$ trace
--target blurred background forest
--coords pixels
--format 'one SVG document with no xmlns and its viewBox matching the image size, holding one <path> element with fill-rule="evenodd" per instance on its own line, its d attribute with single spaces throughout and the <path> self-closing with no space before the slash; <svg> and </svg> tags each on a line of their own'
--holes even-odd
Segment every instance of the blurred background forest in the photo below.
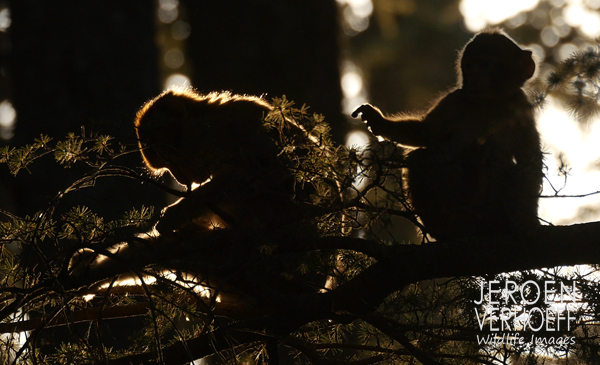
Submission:
<svg viewBox="0 0 600 365">
<path fill-rule="evenodd" d="M 22 146 L 43 133 L 59 139 L 71 132 L 104 133 L 135 144 L 132 119 L 142 103 L 172 85 L 192 86 L 201 92 L 228 90 L 233 92 L 277 97 L 282 95 L 325 116 L 337 142 L 358 146 L 367 143 L 369 137 L 361 123 L 347 116 L 357 106 L 367 101 L 390 113 L 426 108 L 435 97 L 455 84 L 455 60 L 460 48 L 479 30 L 487 26 L 500 26 L 521 45 L 533 49 L 539 63 L 538 77 L 544 78 L 556 64 L 574 52 L 596 46 L 595 38 L 600 35 L 600 0 L 539 0 L 505 1 L 454 0 L 441 2 L 433 0 L 308 0 L 300 2 L 257 0 L 240 2 L 183 0 L 78 2 L 37 0 L 1 0 L 0 5 L 0 135 L 3 145 Z M 550 98 L 539 118 L 549 170 L 544 195 L 572 195 L 594 193 L 599 172 L 597 145 L 600 133 L 595 123 L 577 123 L 566 104 Z M 21 216 L 34 213 L 52 196 L 81 174 L 76 166 L 60 176 L 53 176 L 45 165 L 32 166 L 34 175 L 20 174 L 15 180 L 4 170 L 0 171 L 0 206 Z M 133 206 L 148 205 L 163 206 L 166 199 L 150 188 L 140 189 L 136 182 L 124 180 L 117 186 L 99 181 L 94 193 L 77 193 L 70 198 L 108 218 Z M 598 199 L 592 196 L 582 199 L 542 199 L 540 216 L 559 225 L 598 219 Z M 567 163 L 570 173 L 568 186 L 555 172 Z M 137 169 L 142 165 L 139 157 L 131 155 L 129 164 Z"/>
</svg>

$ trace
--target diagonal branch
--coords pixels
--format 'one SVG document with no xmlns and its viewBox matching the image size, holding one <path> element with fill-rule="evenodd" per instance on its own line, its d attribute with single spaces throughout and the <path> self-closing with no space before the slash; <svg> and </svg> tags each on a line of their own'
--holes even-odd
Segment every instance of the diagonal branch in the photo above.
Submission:
<svg viewBox="0 0 600 365">
<path fill-rule="evenodd" d="M 44 318 L 38 318 L 20 322 L 0 323 L 0 333 L 15 333 L 34 330 L 41 327 L 46 328 L 87 321 L 96 320 L 100 318 L 105 319 L 113 319 L 136 316 L 147 314 L 149 307 L 149 303 L 145 302 L 130 305 L 115 307 L 99 307 L 89 308 L 73 312 L 69 317 L 63 316 L 55 316 L 52 320 L 45 322 Z"/>
<path fill-rule="evenodd" d="M 422 245 L 403 245 L 391 247 L 385 260 L 381 260 L 335 290 L 325 294 L 334 311 L 349 311 L 355 313 L 368 313 L 378 306 L 387 296 L 409 284 L 431 279 L 449 277 L 474 276 L 524 270 L 540 269 L 550 267 L 600 263 L 600 222 L 565 226 L 544 226 L 527 238 L 503 237 L 480 237 L 454 242 L 435 242 Z"/>
</svg>

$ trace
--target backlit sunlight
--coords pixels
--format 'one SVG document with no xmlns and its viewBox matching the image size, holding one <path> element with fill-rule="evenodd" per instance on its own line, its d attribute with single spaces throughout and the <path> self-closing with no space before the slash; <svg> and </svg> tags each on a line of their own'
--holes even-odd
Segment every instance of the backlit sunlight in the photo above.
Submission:
<svg viewBox="0 0 600 365">
<path fill-rule="evenodd" d="M 16 117 L 16 112 L 10 101 L 6 100 L 0 102 L 0 138 L 7 140 L 12 138 L 13 134 L 14 124 Z"/>
<path fill-rule="evenodd" d="M 349 35 L 355 35 L 365 30 L 369 27 L 370 21 L 369 22 L 370 17 L 373 12 L 373 4 L 371 0 L 336 0 L 341 5 L 348 5 L 343 8 L 343 17 L 344 21 L 342 27 L 345 33 Z"/>
<path fill-rule="evenodd" d="M 555 195 L 555 190 L 559 195 L 576 196 L 589 194 L 600 190 L 600 170 L 598 164 L 600 157 L 600 123 L 596 122 L 586 126 L 581 126 L 572 119 L 563 106 L 551 98 L 538 120 L 538 126 L 543 139 L 544 150 L 548 152 L 545 161 L 548 168 L 547 179 L 544 183 L 543 195 L 548 196 Z M 600 212 L 596 210 L 600 203 L 600 194 L 595 194 L 584 197 L 547 198 L 540 199 L 540 217 L 556 224 L 564 224 L 581 223 L 600 220 Z M 570 169 L 569 173 L 566 179 L 558 174 L 559 157 L 562 151 L 563 159 Z"/>
<path fill-rule="evenodd" d="M 170 75 L 166 78 L 163 86 L 164 90 L 170 89 L 176 87 L 181 87 L 186 88 L 191 86 L 190 78 L 183 74 L 176 73 Z"/>
<path fill-rule="evenodd" d="M 595 207 L 600 206 L 600 196 L 594 194 L 584 197 L 574 197 L 590 194 L 600 190 L 600 148 L 600 122 L 594 120 L 587 126 L 582 126 L 575 122 L 565 107 L 551 98 L 538 118 L 538 125 L 542 138 L 544 150 L 547 154 L 545 160 L 548 170 L 543 192 L 544 196 L 561 195 L 574 196 L 561 198 L 544 198 L 540 200 L 540 217 L 554 224 L 564 224 L 581 223 L 599 220 L 600 214 Z M 464 18 L 465 26 L 472 32 L 507 21 L 509 26 L 517 27 L 527 21 L 540 30 L 540 42 L 547 47 L 554 47 L 559 43 L 560 39 L 567 36 L 575 29 L 584 37 L 594 38 L 600 36 L 600 0 L 549 0 L 550 5 L 558 7 L 547 13 L 535 11 L 525 15 L 525 12 L 532 10 L 538 5 L 539 0 L 461 0 L 460 10 Z M 580 49 L 584 49 L 589 45 L 583 42 L 578 46 L 572 43 L 566 43 L 559 46 L 553 54 L 555 61 L 561 61 Z M 566 179 L 558 173 L 560 162 L 559 155 L 568 166 L 569 173 Z M 539 62 L 544 60 L 543 48 L 535 44 L 526 46 L 533 49 Z"/>
<path fill-rule="evenodd" d="M 341 84 L 343 95 L 343 112 L 349 116 L 357 106 L 367 102 L 366 94 L 366 90 L 364 87 L 362 73 L 359 67 L 350 61 L 347 60 L 343 62 L 342 69 Z"/>
<path fill-rule="evenodd" d="M 522 12 L 534 9 L 540 0 L 505 0 L 501 1 L 495 0 L 461 0 L 459 7 L 460 11 L 464 18 L 465 24 L 468 29 L 473 32 L 477 32 L 490 25 L 498 24 L 511 18 Z"/>
<path fill-rule="evenodd" d="M 557 43 L 559 37 L 567 36 L 571 28 L 576 28 L 584 35 L 591 38 L 600 37 L 600 15 L 597 11 L 600 7 L 600 0 L 549 0 L 550 6 L 566 6 L 561 10 L 549 12 L 550 22 L 544 11 L 535 11 L 530 16 L 530 20 L 534 27 L 541 29 L 542 42 L 550 47 Z M 477 32 L 488 26 L 493 26 L 508 21 L 509 26 L 517 27 L 525 22 L 526 18 L 524 12 L 532 10 L 539 4 L 540 0 L 461 0 L 459 8 L 464 18 L 465 25 L 471 32 Z"/>
</svg>

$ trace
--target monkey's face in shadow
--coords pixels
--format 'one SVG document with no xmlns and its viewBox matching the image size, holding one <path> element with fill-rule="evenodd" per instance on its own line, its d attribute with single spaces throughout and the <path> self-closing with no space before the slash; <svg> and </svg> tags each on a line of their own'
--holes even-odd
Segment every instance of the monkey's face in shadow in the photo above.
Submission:
<svg viewBox="0 0 600 365">
<path fill-rule="evenodd" d="M 177 151 L 177 153 L 172 153 L 162 159 L 165 163 L 161 167 L 170 171 L 171 175 L 176 179 L 179 184 L 188 186 L 194 183 L 201 184 L 211 178 L 219 175 L 228 168 L 230 163 L 223 157 L 223 152 L 218 149 L 212 150 L 197 149 L 192 153 L 188 153 L 184 150 Z"/>
<path fill-rule="evenodd" d="M 201 184 L 210 179 L 233 172 L 240 174 L 262 168 L 263 164 L 276 160 L 279 150 L 264 128 L 262 118 L 270 109 L 269 105 L 260 99 L 222 94 L 199 95 L 189 91 L 169 91 L 147 103 L 138 113 L 135 125 L 144 162 L 148 169 L 158 175 L 168 170 L 180 184 L 190 186 L 194 183 Z"/>
<path fill-rule="evenodd" d="M 521 93 L 521 87 L 534 76 L 536 67 L 531 50 L 522 49 L 509 38 L 504 35 L 495 33 L 483 33 L 478 35 L 465 47 L 458 62 L 459 84 L 466 93 L 467 98 L 472 102 L 483 101 L 494 101 L 498 99 Z"/>
</svg>

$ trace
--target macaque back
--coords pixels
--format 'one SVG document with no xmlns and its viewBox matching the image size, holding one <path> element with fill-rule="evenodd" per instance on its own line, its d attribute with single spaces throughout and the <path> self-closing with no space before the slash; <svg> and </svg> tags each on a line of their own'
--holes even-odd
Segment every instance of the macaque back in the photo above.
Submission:
<svg viewBox="0 0 600 365">
<path fill-rule="evenodd" d="M 190 90 L 169 90 L 147 103 L 138 113 L 135 123 L 144 162 L 151 171 L 158 172 L 169 171 L 177 181 L 184 185 L 203 184 L 192 191 L 189 197 L 183 198 L 163 211 L 163 216 L 156 227 L 161 234 L 171 234 L 186 227 L 196 232 L 218 228 L 235 227 L 253 228 L 265 226 L 279 226 L 298 220 L 299 208 L 293 201 L 293 176 L 279 159 L 276 145 L 261 121 L 273 107 L 258 97 L 223 93 L 199 94 Z"/>
</svg>

